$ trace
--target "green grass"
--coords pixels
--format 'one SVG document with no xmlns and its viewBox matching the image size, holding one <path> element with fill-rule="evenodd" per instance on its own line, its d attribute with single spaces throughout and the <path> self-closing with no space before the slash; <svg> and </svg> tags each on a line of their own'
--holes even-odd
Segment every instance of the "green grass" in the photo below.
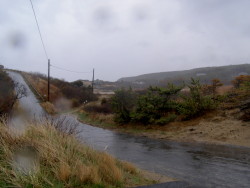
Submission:
<svg viewBox="0 0 250 188">
<path fill-rule="evenodd" d="M 97 114 L 95 114 L 95 118 L 92 117 L 92 115 L 87 113 L 83 111 L 74 113 L 78 118 L 81 122 L 95 126 L 101 127 L 103 128 L 120 130 L 120 131 L 133 134 L 137 134 L 138 135 L 142 133 L 147 133 L 154 132 L 154 129 L 152 129 L 147 126 L 135 124 L 123 125 L 119 125 L 114 122 L 115 123 L 108 123 L 104 121 L 100 121 Z"/>
<path fill-rule="evenodd" d="M 97 118 L 94 119 L 92 118 L 91 117 L 88 113 L 84 112 L 77 112 L 73 114 L 77 115 L 78 119 L 82 122 L 88 124 L 104 127 L 109 128 L 117 128 L 118 126 L 119 125 L 107 123 L 104 121 L 102 121 Z"/>
</svg>

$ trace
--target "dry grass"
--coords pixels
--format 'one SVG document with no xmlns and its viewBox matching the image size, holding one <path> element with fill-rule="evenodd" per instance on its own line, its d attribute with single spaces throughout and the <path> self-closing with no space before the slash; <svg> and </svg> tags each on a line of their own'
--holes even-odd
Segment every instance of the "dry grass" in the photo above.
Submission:
<svg viewBox="0 0 250 188">
<path fill-rule="evenodd" d="M 87 146 L 80 143 L 74 137 L 58 131 L 56 128 L 50 125 L 39 125 L 29 126 L 26 130 L 24 134 L 14 135 L 4 123 L 0 123 L 0 186 L 4 185 L 4 187 L 30 187 L 125 187 L 128 181 L 131 186 L 131 181 L 140 179 L 142 184 L 152 183 L 141 177 L 135 167 L 130 164 L 119 161 L 106 153 L 93 150 Z M 38 169 L 35 171 L 30 169 L 29 173 L 25 173 L 17 169 L 13 163 L 14 156 L 17 150 L 21 150 L 28 147 L 36 152 L 38 157 L 36 165 L 38 167 L 31 169 Z M 134 183 L 135 186 L 138 183 Z"/>
<path fill-rule="evenodd" d="M 40 95 L 45 96 L 47 96 L 47 80 L 45 80 L 34 75 L 29 74 L 27 73 L 23 73 L 23 74 L 31 85 L 38 91 Z M 53 101 L 54 101 L 59 98 L 62 97 L 62 93 L 61 93 L 59 88 L 52 84 L 50 84 L 50 100 Z"/>
<path fill-rule="evenodd" d="M 53 104 L 47 101 L 47 102 L 40 103 L 40 105 L 44 108 L 47 113 L 52 114 L 56 114 L 57 111 L 56 110 Z"/>
<path fill-rule="evenodd" d="M 134 165 L 128 162 L 124 161 L 123 164 L 124 169 L 130 173 L 133 174 L 137 174 L 138 172 L 136 168 L 135 169 Z"/>
<path fill-rule="evenodd" d="M 222 95 L 223 95 L 229 92 L 233 89 L 233 86 L 231 85 L 224 85 L 226 86 L 221 86 L 218 88 L 217 89 L 217 94 Z"/>
<path fill-rule="evenodd" d="M 114 116 L 114 114 L 110 114 L 94 113 L 89 113 L 83 110 L 80 110 L 74 113 L 78 116 L 78 118 L 79 120 L 84 123 L 88 124 L 105 128 L 105 127 L 110 128 L 117 128 L 117 126 L 113 120 Z"/>
</svg>

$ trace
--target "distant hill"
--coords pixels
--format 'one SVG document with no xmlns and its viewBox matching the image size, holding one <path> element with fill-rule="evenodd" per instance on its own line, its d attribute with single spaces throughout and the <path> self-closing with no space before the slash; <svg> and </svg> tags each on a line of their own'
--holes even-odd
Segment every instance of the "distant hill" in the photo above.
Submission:
<svg viewBox="0 0 250 188">
<path fill-rule="evenodd" d="M 233 80 L 235 76 L 242 75 L 250 75 L 250 64 L 242 64 L 238 65 L 221 66 L 217 67 L 209 67 L 199 68 L 188 70 L 179 71 L 165 72 L 155 73 L 145 74 L 137 76 L 131 77 L 125 77 L 118 80 L 118 82 L 127 82 L 143 84 L 148 85 L 153 84 L 160 85 L 165 84 L 169 82 L 176 84 L 180 84 L 184 82 L 189 82 L 191 77 L 194 78 L 199 78 L 202 83 L 209 83 L 212 79 L 217 78 L 221 80 L 223 84 L 230 84 L 231 80 Z"/>
</svg>

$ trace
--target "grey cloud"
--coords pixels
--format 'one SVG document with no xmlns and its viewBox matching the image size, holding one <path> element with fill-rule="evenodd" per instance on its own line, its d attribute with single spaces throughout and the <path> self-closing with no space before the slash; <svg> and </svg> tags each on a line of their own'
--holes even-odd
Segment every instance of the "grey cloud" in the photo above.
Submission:
<svg viewBox="0 0 250 188">
<path fill-rule="evenodd" d="M 94 11 L 93 17 L 94 21 L 98 23 L 99 24 L 106 24 L 112 21 L 113 16 L 112 14 L 112 10 L 111 12 L 110 8 L 105 7 L 101 7 Z"/>
<path fill-rule="evenodd" d="M 203 66 L 234 64 L 250 62 L 249 50 L 250 46 L 250 14 L 249 9 L 250 1 L 246 0 L 118 0 L 83 0 L 33 0 L 34 5 L 42 33 L 52 64 L 69 69 L 83 71 L 88 71 L 95 67 L 98 79 L 115 80 L 121 77 L 153 72 L 186 69 Z M 0 10 L 0 46 L 1 54 L 7 67 L 31 71 L 40 71 L 46 74 L 47 64 L 41 44 L 32 11 L 29 2 L 2 0 Z M 70 74 L 57 70 L 52 70 L 52 76 L 69 80 L 84 79 L 91 79 L 91 75 Z"/>
<path fill-rule="evenodd" d="M 135 20 L 140 22 L 143 21 L 148 20 L 150 17 L 150 9 L 147 7 L 143 5 L 138 5 L 134 7 L 132 13 Z"/>
</svg>

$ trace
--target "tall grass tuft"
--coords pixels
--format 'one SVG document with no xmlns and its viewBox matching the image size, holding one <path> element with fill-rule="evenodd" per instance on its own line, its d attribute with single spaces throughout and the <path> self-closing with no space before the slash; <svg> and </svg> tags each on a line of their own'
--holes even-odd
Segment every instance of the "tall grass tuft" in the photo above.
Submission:
<svg viewBox="0 0 250 188">
<path fill-rule="evenodd" d="M 143 179 L 137 171 L 131 164 L 119 161 L 106 153 L 93 150 L 93 149 L 81 143 L 72 135 L 65 136 L 65 132 L 61 132 L 49 123 L 42 125 L 35 126 L 33 125 L 28 126 L 23 134 L 13 134 L 5 123 L 0 122 L 0 185 L 4 185 L 6 187 L 56 187 L 107 187 L 125 187 L 127 181 L 131 182 L 131 179 L 140 178 L 144 181 Z M 19 163 L 25 156 L 29 155 L 29 152 L 21 156 L 15 156 L 18 151 L 27 151 L 27 148 L 30 148 L 36 157 L 33 161 L 34 168 L 27 169 L 23 171 L 18 168 Z"/>
</svg>

